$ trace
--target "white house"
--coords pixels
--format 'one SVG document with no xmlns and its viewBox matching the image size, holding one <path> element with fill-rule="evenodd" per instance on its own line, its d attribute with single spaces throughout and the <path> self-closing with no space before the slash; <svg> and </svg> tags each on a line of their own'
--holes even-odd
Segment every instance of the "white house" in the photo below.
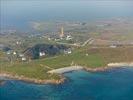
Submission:
<svg viewBox="0 0 133 100">
<path fill-rule="evenodd" d="M 26 57 L 22 57 L 22 61 L 26 61 Z"/>
<path fill-rule="evenodd" d="M 40 57 L 45 56 L 45 52 L 40 52 L 39 55 Z"/>
<path fill-rule="evenodd" d="M 22 43 L 18 41 L 17 40 L 16 44 L 19 45 Z"/>
<path fill-rule="evenodd" d="M 51 38 L 48 38 L 48 40 L 51 40 Z"/>
<path fill-rule="evenodd" d="M 110 45 L 110 48 L 116 48 L 118 46 L 114 45 Z"/>
<path fill-rule="evenodd" d="M 63 53 L 67 54 L 71 54 L 72 53 L 71 49 L 68 49 L 63 51 L 65 52 Z"/>
<path fill-rule="evenodd" d="M 71 40 L 72 38 L 72 36 L 71 35 L 67 35 L 66 40 Z"/>
<path fill-rule="evenodd" d="M 14 50 L 13 54 L 16 55 L 17 54 Z"/>
</svg>

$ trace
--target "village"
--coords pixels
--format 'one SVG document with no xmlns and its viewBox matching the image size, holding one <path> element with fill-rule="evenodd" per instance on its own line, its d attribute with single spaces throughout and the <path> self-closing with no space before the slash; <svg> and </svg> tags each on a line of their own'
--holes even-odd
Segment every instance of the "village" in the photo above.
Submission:
<svg viewBox="0 0 133 100">
<path fill-rule="evenodd" d="M 38 34 L 32 35 L 34 34 L 29 34 L 27 39 L 25 40 L 21 40 L 26 38 L 25 37 L 24 35 L 22 39 L 17 39 L 13 41 L 13 44 L 10 44 L 11 42 L 8 44 L 12 46 L 8 46 L 10 47 L 3 45 L 5 44 L 0 44 L 0 49 L 2 53 L 3 51 L 6 55 L 3 60 L 8 61 L 12 63 L 15 61 L 25 62 L 30 61 L 34 58 L 33 57 L 29 57 L 30 53 L 25 53 L 27 52 L 29 48 L 31 48 L 38 44 L 47 43 L 45 44 L 56 45 L 63 45 L 67 47 L 61 50 L 60 51 L 61 54 L 70 54 L 78 47 L 82 47 L 91 46 L 91 48 L 100 48 L 98 47 L 115 48 L 128 45 L 132 46 L 133 45 L 132 42 L 130 44 L 125 42 L 116 41 L 110 40 L 99 39 L 89 36 L 88 39 L 87 39 L 83 41 L 76 40 L 75 36 L 70 32 L 68 32 L 64 31 L 64 27 L 62 26 L 57 33 L 54 34 L 56 35 L 48 35 L 49 33 L 45 34 L 47 35 Z M 46 48 L 42 49 L 44 50 L 39 49 L 37 52 L 38 58 L 45 58 L 49 56 L 45 51 Z M 97 26 L 98 27 L 104 27 L 104 25 L 106 26 L 106 24 Z M 16 31 L 10 31 L 10 34 L 14 33 Z M 0 34 L 3 35 L 4 37 L 4 34 Z M 31 40 L 31 41 L 28 40 L 32 39 Z M 15 37 L 18 38 L 20 37 Z M 26 45 L 25 47 L 23 46 Z M 14 48 L 9 48 L 12 47 Z M 57 55 L 52 55 L 55 56 Z M 13 36 L 12 34 L 11 36 Z M 33 53 L 32 55 L 34 55 Z M 34 40 L 36 41 L 33 41 Z"/>
<path fill-rule="evenodd" d="M 31 60 L 26 54 L 26 49 L 28 48 L 25 48 L 25 51 L 22 51 L 18 50 L 18 48 L 11 49 L 10 47 L 7 47 L 2 44 L 0 46 L 1 53 L 3 51 L 6 55 L 7 56 L 3 59 L 9 59 L 7 60 L 11 62 L 18 61 L 22 61 L 23 62 Z M 49 41 L 54 41 L 52 40 L 57 41 L 66 40 L 67 41 L 72 40 L 72 36 L 70 35 L 64 35 L 64 31 L 62 26 L 59 36 L 56 38 L 51 38 L 46 36 L 40 37 L 38 38 L 44 38 L 48 40 Z M 43 58 L 47 55 L 45 51 L 46 50 L 41 50 L 37 52 L 39 56 L 39 58 Z M 67 54 L 71 54 L 72 52 L 71 48 L 70 47 L 65 49 L 64 50 L 63 48 L 62 53 Z M 17 47 L 18 46 L 19 46 L 23 45 L 23 41 L 15 41 L 15 43 L 13 45 Z M 35 36 L 31 35 L 32 37 L 29 36 L 29 38 L 31 38 Z M 60 43 L 62 42 L 58 43 L 61 45 Z"/>
</svg>

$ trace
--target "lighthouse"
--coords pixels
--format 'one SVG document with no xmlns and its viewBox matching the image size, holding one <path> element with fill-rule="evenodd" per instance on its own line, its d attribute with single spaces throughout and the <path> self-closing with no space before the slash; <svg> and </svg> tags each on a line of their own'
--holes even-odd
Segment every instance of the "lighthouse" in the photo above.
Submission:
<svg viewBox="0 0 133 100">
<path fill-rule="evenodd" d="M 65 28 L 61 27 L 60 38 L 63 38 L 64 36 L 64 29 Z"/>
</svg>

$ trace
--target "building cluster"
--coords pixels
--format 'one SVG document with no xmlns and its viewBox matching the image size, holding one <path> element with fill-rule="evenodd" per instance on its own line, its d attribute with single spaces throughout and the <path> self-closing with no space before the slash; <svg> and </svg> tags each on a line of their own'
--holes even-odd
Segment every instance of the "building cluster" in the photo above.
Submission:
<svg viewBox="0 0 133 100">
<path fill-rule="evenodd" d="M 60 39 L 62 39 L 71 40 L 72 38 L 72 36 L 70 35 L 65 35 L 64 33 L 64 29 L 65 28 L 61 27 L 61 31 L 59 35 Z"/>
<path fill-rule="evenodd" d="M 46 39 L 50 41 L 51 40 L 57 41 L 62 40 L 72 40 L 74 38 L 69 34 L 71 33 L 66 33 L 65 35 L 64 30 L 64 29 L 65 28 L 61 27 L 60 32 L 59 31 L 57 35 L 55 35 L 57 33 L 51 33 L 54 35 L 51 36 L 47 35 L 49 36 L 41 36 L 44 38 L 48 38 Z M 47 34 L 48 34 L 48 33 L 47 32 Z"/>
<path fill-rule="evenodd" d="M 19 58 L 21 61 L 26 61 L 27 59 L 24 54 L 16 52 L 17 51 L 11 50 L 9 50 L 5 53 L 8 55 Z"/>
</svg>

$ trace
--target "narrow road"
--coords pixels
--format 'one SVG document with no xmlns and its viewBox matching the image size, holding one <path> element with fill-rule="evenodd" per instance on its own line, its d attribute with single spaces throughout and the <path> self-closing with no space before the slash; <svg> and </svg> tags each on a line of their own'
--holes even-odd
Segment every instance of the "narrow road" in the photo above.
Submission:
<svg viewBox="0 0 133 100">
<path fill-rule="evenodd" d="M 87 40 L 81 45 L 82 47 L 89 43 L 89 44 L 93 44 L 91 43 L 95 40 L 91 38 L 90 38 Z"/>
<path fill-rule="evenodd" d="M 82 47 L 89 43 L 89 44 L 93 44 L 91 43 L 95 40 L 93 38 L 89 38 L 89 39 L 85 41 L 82 45 L 77 44 L 73 44 L 60 42 L 56 42 L 56 43 L 65 45 L 74 46 Z"/>
<path fill-rule="evenodd" d="M 42 67 L 44 67 L 48 69 L 54 70 L 55 69 L 48 66 L 46 66 L 42 64 L 39 65 Z"/>
<path fill-rule="evenodd" d="M 56 42 L 56 43 L 65 45 L 74 46 L 82 46 L 77 44 L 76 44 L 64 43 L 60 42 Z"/>
</svg>

